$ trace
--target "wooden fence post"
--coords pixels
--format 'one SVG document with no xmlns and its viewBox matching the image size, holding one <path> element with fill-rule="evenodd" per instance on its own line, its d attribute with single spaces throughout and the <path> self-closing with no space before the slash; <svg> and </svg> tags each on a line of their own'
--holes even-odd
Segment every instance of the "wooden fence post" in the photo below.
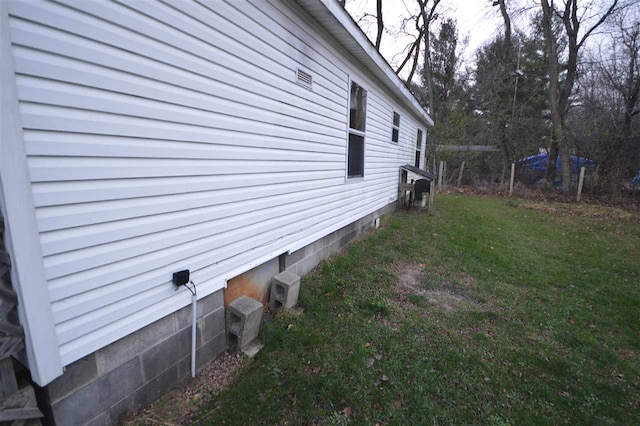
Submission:
<svg viewBox="0 0 640 426">
<path fill-rule="evenodd" d="M 433 209 L 435 190 L 435 181 L 432 180 L 430 183 L 429 202 L 428 206 L 428 210 L 431 211 Z"/>
<path fill-rule="evenodd" d="M 438 190 L 441 191 L 442 191 L 443 174 L 444 168 L 444 161 L 440 161 L 439 167 L 438 182 Z"/>
<path fill-rule="evenodd" d="M 513 193 L 514 182 L 515 174 L 515 163 L 512 163 L 511 166 L 510 187 L 509 185 L 509 197 L 511 197 Z"/>
<path fill-rule="evenodd" d="M 444 162 L 443 175 L 443 186 L 446 188 L 448 185 L 447 172 L 447 164 L 448 163 Z"/>
<path fill-rule="evenodd" d="M 581 198 L 582 188 L 583 188 L 584 178 L 586 169 L 583 165 L 580 170 L 580 172 L 579 179 L 576 202 L 580 202 Z"/>
<path fill-rule="evenodd" d="M 458 187 L 461 186 L 462 176 L 463 178 L 463 173 L 465 165 L 465 161 L 464 160 L 461 164 L 461 166 L 458 178 L 457 185 Z"/>
</svg>

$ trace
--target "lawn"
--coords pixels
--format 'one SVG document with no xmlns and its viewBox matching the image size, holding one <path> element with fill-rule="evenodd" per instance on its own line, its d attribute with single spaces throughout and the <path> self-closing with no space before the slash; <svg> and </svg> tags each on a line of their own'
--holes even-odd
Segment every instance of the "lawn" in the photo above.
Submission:
<svg viewBox="0 0 640 426">
<path fill-rule="evenodd" d="M 575 206 L 462 195 L 438 196 L 435 213 L 403 212 L 384 218 L 381 229 L 370 232 L 340 255 L 329 259 L 303 278 L 298 309 L 278 312 L 262 325 L 261 338 L 267 347 L 242 370 L 234 386 L 216 396 L 200 413 L 199 424 L 479 424 L 640 424 L 640 223 L 638 214 L 603 207 Z"/>
</svg>

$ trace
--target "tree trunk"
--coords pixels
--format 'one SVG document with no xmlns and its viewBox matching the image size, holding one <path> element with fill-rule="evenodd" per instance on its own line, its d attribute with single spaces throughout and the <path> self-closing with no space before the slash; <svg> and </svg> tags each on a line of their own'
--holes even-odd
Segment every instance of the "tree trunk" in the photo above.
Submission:
<svg viewBox="0 0 640 426">
<path fill-rule="evenodd" d="M 558 148 L 557 144 L 552 137 L 551 143 L 549 147 L 547 167 L 545 174 L 545 180 L 547 185 L 553 186 L 557 175 L 556 164 L 558 156 Z"/>
<path fill-rule="evenodd" d="M 563 122 L 563 116 L 560 103 L 559 70 L 559 64 L 556 40 L 552 30 L 553 11 L 550 6 L 548 0 L 541 0 L 543 12 L 543 30 L 547 49 L 547 53 L 549 68 L 549 98 L 550 104 L 552 125 L 551 146 L 557 146 L 561 162 L 561 191 L 568 191 L 571 177 L 570 160 L 568 149 L 564 135 Z M 552 163 L 552 155 L 549 155 L 547 167 L 547 183 L 553 186 L 553 180 L 549 180 L 551 174 L 555 175 L 555 162 Z M 554 168 L 553 173 L 550 173 L 549 168 Z"/>
<path fill-rule="evenodd" d="M 417 69 L 418 62 L 420 55 L 420 46 L 422 38 L 422 34 L 421 32 L 419 37 L 416 41 L 414 45 L 415 50 L 415 54 L 414 59 L 411 70 L 406 81 L 409 85 Z"/>
<path fill-rule="evenodd" d="M 424 34 L 425 46 L 425 61 L 424 65 L 426 74 L 428 95 L 429 101 L 429 112 L 435 123 L 436 118 L 435 109 L 432 67 L 431 63 L 430 34 L 428 26 L 426 26 Z"/>
<path fill-rule="evenodd" d="M 498 0 L 498 3 L 505 27 L 504 32 L 503 64 L 504 68 L 502 74 L 502 87 L 499 94 L 502 110 L 497 121 L 497 142 L 500 149 L 503 161 L 503 174 L 502 179 L 504 179 L 504 174 L 510 163 L 509 152 L 507 148 L 507 137 L 506 128 L 509 123 L 509 133 L 513 136 L 513 119 L 510 124 L 507 119 L 507 112 L 510 108 L 512 95 L 511 88 L 511 76 L 513 61 L 511 24 L 504 0 Z"/>
<path fill-rule="evenodd" d="M 383 17 L 382 12 L 382 0 L 377 0 L 377 32 L 376 41 L 375 43 L 376 49 L 380 50 L 380 48 L 381 40 L 384 29 Z"/>
<path fill-rule="evenodd" d="M 504 180 L 506 171 L 510 163 L 509 158 L 509 153 L 507 147 L 507 137 L 506 130 L 508 122 L 504 113 L 500 113 L 496 120 L 496 142 L 500 150 L 501 155 L 503 164 L 502 181 Z"/>
<path fill-rule="evenodd" d="M 429 11 L 427 11 L 427 6 L 428 0 L 417 0 L 420 7 L 420 12 L 423 19 L 425 48 L 425 64 L 424 64 L 426 76 L 429 102 L 429 112 L 435 123 L 437 121 L 436 110 L 434 99 L 433 78 L 431 64 L 430 26 L 431 21 L 434 19 L 436 9 L 441 0 L 434 0 L 432 5 Z"/>
</svg>

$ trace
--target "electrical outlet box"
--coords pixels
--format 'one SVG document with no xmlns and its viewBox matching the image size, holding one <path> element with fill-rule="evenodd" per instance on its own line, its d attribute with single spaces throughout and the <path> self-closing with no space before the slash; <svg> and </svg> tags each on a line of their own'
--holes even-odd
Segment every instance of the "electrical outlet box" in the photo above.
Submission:
<svg viewBox="0 0 640 426">
<path fill-rule="evenodd" d="M 184 270 L 173 273 L 173 283 L 178 287 L 182 285 L 186 285 L 190 280 L 190 271 L 188 270 Z"/>
</svg>

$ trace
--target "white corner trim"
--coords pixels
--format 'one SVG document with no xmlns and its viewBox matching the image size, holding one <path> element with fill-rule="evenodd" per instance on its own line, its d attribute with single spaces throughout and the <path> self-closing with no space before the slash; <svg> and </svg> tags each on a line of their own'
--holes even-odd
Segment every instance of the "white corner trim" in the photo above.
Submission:
<svg viewBox="0 0 640 426">
<path fill-rule="evenodd" d="M 62 364 L 55 332 L 50 300 L 44 268 L 26 155 L 24 146 L 11 47 L 9 24 L 8 3 L 0 0 L 0 55 L 2 62 L 0 69 L 0 207 L 5 220 L 6 245 L 12 261 L 12 282 L 18 296 L 18 309 L 22 325 L 25 331 L 25 342 L 30 371 L 33 379 L 37 384 L 44 386 L 63 373 Z"/>
</svg>

